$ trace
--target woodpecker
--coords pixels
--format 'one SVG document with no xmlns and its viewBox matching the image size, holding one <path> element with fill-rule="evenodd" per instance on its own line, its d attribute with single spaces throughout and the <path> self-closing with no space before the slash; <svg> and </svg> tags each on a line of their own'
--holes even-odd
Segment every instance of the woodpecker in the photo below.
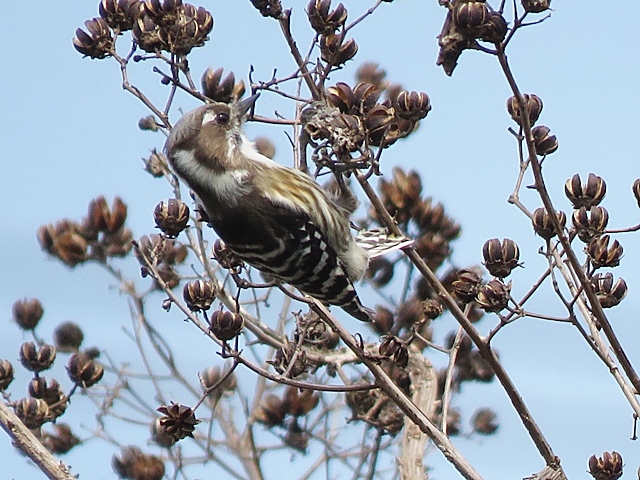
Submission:
<svg viewBox="0 0 640 480">
<path fill-rule="evenodd" d="M 283 166 L 260 154 L 241 132 L 247 112 L 254 104 L 258 94 L 244 100 L 232 104 L 212 103 L 201 106 L 185 114 L 172 129 L 165 145 L 165 152 L 174 170 L 189 186 L 196 195 L 208 217 L 208 221 L 225 244 L 245 262 L 277 280 L 292 285 L 300 291 L 325 303 L 338 306 L 360 321 L 371 321 L 371 311 L 362 305 L 353 283 L 361 279 L 368 265 L 369 255 L 366 249 L 358 245 L 351 234 L 349 219 L 352 209 L 318 185 L 312 178 L 299 170 Z"/>
</svg>

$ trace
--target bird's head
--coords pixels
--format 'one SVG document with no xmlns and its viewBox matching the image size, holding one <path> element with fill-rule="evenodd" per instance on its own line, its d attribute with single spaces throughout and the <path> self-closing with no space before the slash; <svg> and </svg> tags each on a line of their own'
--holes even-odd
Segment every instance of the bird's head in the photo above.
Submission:
<svg viewBox="0 0 640 480">
<path fill-rule="evenodd" d="M 256 101 L 258 93 L 246 99 L 232 104 L 216 102 L 201 106 L 187 113 L 176 123 L 169 136 L 165 145 L 166 154 L 180 174 L 179 164 L 190 158 L 215 169 L 218 165 L 223 168 L 228 168 L 227 162 L 232 162 L 242 142 L 242 127 L 247 113 Z"/>
</svg>

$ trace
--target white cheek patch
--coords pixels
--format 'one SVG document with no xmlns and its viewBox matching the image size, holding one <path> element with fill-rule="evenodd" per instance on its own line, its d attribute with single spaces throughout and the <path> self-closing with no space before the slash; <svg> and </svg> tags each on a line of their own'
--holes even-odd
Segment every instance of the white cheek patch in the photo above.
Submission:
<svg viewBox="0 0 640 480">
<path fill-rule="evenodd" d="M 215 122 L 217 114 L 210 110 L 208 112 L 207 110 L 203 116 L 202 122 L 202 125 Z"/>
</svg>

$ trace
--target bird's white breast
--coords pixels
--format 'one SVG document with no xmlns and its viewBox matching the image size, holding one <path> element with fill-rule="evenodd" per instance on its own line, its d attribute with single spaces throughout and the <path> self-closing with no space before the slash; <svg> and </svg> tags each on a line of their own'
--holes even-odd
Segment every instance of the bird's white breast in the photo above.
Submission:
<svg viewBox="0 0 640 480">
<path fill-rule="evenodd" d="M 240 197 L 247 194 L 249 190 L 249 187 L 244 180 L 249 176 L 249 172 L 245 169 L 236 169 L 217 172 L 209 168 L 197 160 L 192 150 L 178 150 L 171 156 L 176 170 L 187 182 L 193 189 L 198 187 L 216 195 L 220 199 L 232 205 L 236 204 Z"/>
</svg>

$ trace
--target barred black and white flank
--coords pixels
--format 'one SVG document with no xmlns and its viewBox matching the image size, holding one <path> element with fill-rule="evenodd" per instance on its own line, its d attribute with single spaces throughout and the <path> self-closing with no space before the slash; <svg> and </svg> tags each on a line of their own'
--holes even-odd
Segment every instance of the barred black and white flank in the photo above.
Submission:
<svg viewBox="0 0 640 480">
<path fill-rule="evenodd" d="M 236 104 L 213 103 L 199 107 L 183 116 L 172 130 L 165 146 L 165 151 L 175 171 L 190 187 L 198 197 L 214 229 L 227 246 L 248 264 L 318 300 L 340 307 L 359 320 L 371 321 L 370 312 L 361 303 L 352 284 L 363 276 L 368 263 L 368 252 L 356 243 L 350 232 L 349 211 L 307 175 L 297 170 L 280 165 L 257 152 L 251 143 L 243 135 L 241 129 L 246 114 L 258 96 L 254 96 Z"/>
</svg>

